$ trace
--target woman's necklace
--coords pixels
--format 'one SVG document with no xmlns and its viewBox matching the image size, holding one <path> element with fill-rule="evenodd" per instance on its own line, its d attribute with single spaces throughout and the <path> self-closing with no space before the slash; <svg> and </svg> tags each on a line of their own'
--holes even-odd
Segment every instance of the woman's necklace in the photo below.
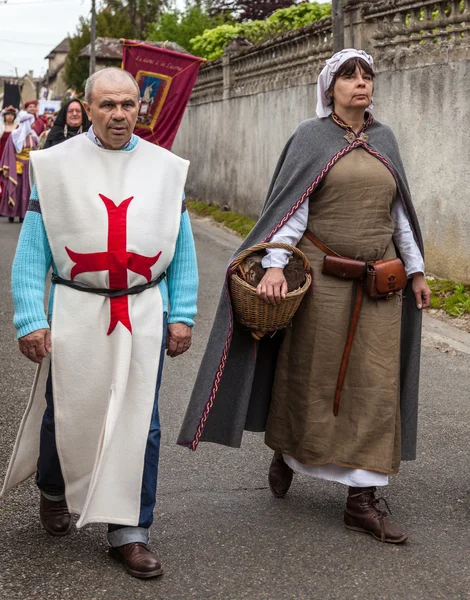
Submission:
<svg viewBox="0 0 470 600">
<path fill-rule="evenodd" d="M 369 126 L 372 121 L 372 116 L 370 115 L 367 116 L 357 134 L 352 126 L 347 124 L 333 111 L 331 115 L 334 122 L 343 129 L 347 131 L 347 133 L 344 137 L 349 143 L 353 143 L 355 140 L 359 139 L 365 142 L 368 142 L 369 136 L 363 132 Z"/>
</svg>

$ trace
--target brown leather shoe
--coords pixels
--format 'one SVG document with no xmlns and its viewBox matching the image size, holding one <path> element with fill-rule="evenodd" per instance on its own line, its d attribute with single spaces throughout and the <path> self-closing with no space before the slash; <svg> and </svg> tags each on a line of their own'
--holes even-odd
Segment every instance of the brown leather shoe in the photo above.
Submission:
<svg viewBox="0 0 470 600">
<path fill-rule="evenodd" d="M 268 477 L 269 485 L 274 496 L 281 498 L 286 495 L 291 485 L 294 473 L 290 467 L 283 461 L 282 453 L 278 452 L 275 452 L 269 469 L 269 473 Z"/>
<path fill-rule="evenodd" d="M 109 555 L 113 558 L 123 563 L 127 572 L 134 577 L 143 579 L 155 577 L 162 575 L 163 571 L 160 561 L 156 554 L 152 552 L 145 543 L 135 542 L 121 546 L 109 548 Z"/>
<path fill-rule="evenodd" d="M 371 534 L 374 538 L 383 542 L 399 544 L 405 542 L 409 535 L 403 530 L 389 521 L 387 517 L 388 513 L 379 506 L 380 502 L 384 502 L 389 512 L 391 512 L 385 499 L 375 497 L 376 487 L 368 488 L 349 488 L 349 493 L 344 514 L 344 523 L 346 528 L 355 531 Z"/>
<path fill-rule="evenodd" d="M 66 500 L 54 501 L 49 500 L 41 494 L 40 501 L 40 522 L 46 532 L 53 536 L 64 536 L 70 533 L 72 525 L 72 517 L 68 510 Z"/>
</svg>

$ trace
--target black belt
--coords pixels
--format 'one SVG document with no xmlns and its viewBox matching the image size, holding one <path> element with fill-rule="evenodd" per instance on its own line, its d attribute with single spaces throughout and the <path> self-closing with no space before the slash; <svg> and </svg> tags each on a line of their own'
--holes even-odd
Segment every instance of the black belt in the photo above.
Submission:
<svg viewBox="0 0 470 600">
<path fill-rule="evenodd" d="M 52 283 L 65 285 L 79 291 L 91 293 L 112 298 L 120 297 L 128 295 L 134 295 L 142 292 L 157 285 L 166 277 L 166 273 L 164 272 L 157 278 L 147 283 L 134 286 L 129 288 L 123 289 L 95 288 L 88 286 L 85 284 L 64 279 L 53 273 L 51 279 Z"/>
</svg>

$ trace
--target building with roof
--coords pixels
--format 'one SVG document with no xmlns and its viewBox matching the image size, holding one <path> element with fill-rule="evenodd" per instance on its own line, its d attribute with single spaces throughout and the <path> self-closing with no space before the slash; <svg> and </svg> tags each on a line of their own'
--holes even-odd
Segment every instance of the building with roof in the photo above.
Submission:
<svg viewBox="0 0 470 600">
<path fill-rule="evenodd" d="M 65 67 L 65 64 L 70 47 L 68 38 L 65 38 L 44 58 L 49 61 L 48 69 L 43 81 L 44 86 L 48 89 L 48 99 L 62 99 L 67 89 L 63 76 Z"/>
</svg>

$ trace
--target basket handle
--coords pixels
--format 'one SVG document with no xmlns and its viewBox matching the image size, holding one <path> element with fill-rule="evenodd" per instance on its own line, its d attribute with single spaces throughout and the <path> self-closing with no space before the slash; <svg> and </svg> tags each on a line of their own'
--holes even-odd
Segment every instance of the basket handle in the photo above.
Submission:
<svg viewBox="0 0 470 600">
<path fill-rule="evenodd" d="M 232 272 L 250 255 L 261 250 L 268 248 L 280 248 L 286 250 L 295 254 L 302 259 L 305 271 L 309 272 L 311 268 L 309 261 L 303 252 L 296 247 L 282 242 L 266 242 L 254 245 L 241 252 L 232 262 L 229 267 L 229 271 Z"/>
</svg>

